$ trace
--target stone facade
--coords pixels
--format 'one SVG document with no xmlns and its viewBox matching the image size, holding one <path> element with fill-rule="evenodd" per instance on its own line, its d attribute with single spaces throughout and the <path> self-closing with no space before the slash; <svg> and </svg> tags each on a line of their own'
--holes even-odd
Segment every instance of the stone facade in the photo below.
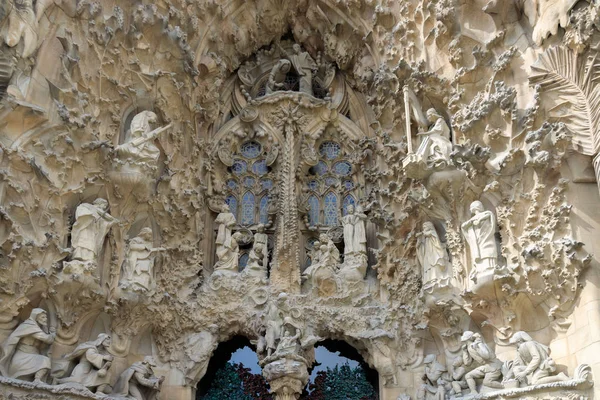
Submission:
<svg viewBox="0 0 600 400">
<path fill-rule="evenodd" d="M 0 399 L 81 399 L 110 398 L 191 400 L 218 344 L 240 335 L 253 341 L 265 377 L 278 400 L 299 398 L 315 359 L 314 347 L 327 338 L 348 342 L 379 374 L 379 399 L 552 399 L 599 398 L 593 377 L 600 374 L 600 257 L 600 165 L 600 3 L 582 0 L 300 0 L 211 0 L 4 0 L 0 12 Z"/>
</svg>

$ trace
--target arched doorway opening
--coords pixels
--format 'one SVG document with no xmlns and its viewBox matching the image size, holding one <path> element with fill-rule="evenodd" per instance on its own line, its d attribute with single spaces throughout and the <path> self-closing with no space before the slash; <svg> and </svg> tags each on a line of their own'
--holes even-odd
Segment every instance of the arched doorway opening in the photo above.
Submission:
<svg viewBox="0 0 600 400">
<path fill-rule="evenodd" d="M 319 400 L 331 398 L 331 394 L 343 392 L 348 400 L 378 400 L 379 377 L 377 371 L 370 367 L 355 348 L 344 341 L 328 339 L 318 343 L 315 347 L 315 355 L 316 363 L 310 371 L 309 382 L 302 395 L 300 400 Z"/>
<path fill-rule="evenodd" d="M 258 358 L 255 352 L 255 348 L 251 343 L 249 339 L 243 336 L 236 336 L 227 341 L 220 343 L 211 358 L 206 373 L 197 386 L 195 400 L 215 400 L 220 399 L 241 400 L 256 400 L 260 399 L 271 400 L 268 384 L 262 376 L 262 370 L 258 364 Z"/>
</svg>

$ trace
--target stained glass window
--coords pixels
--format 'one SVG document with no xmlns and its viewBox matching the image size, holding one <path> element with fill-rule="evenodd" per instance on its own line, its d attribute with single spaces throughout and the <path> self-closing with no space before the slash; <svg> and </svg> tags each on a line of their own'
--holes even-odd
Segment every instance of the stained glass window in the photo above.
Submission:
<svg viewBox="0 0 600 400">
<path fill-rule="evenodd" d="M 231 190 L 233 190 L 237 188 L 237 182 L 235 180 L 231 179 L 226 182 L 227 187 Z"/>
<path fill-rule="evenodd" d="M 352 167 L 350 163 L 345 161 L 343 161 L 335 164 L 333 168 L 333 171 L 337 174 L 342 176 L 346 176 L 350 174 L 352 170 Z"/>
<path fill-rule="evenodd" d="M 328 186 L 334 186 L 338 183 L 338 179 L 334 177 L 327 177 L 325 180 L 325 184 Z"/>
<path fill-rule="evenodd" d="M 232 168 L 233 173 L 237 175 L 240 175 L 245 173 L 247 169 L 247 163 L 241 160 L 236 160 L 238 161 L 235 161 L 231 168 Z"/>
<path fill-rule="evenodd" d="M 252 167 L 252 171 L 256 174 L 260 176 L 265 174 L 269 171 L 266 164 L 266 160 L 259 160 L 254 163 Z"/>
<path fill-rule="evenodd" d="M 241 221 L 241 225 L 245 225 L 245 226 L 254 224 L 255 220 L 255 195 L 251 192 L 246 192 L 243 197 L 242 200 Z"/>
<path fill-rule="evenodd" d="M 324 225 L 329 226 L 336 226 L 338 223 L 338 199 L 336 194 L 330 192 L 325 195 L 324 202 Z"/>
<path fill-rule="evenodd" d="M 238 263 L 238 270 L 241 271 L 247 266 L 249 259 L 249 254 L 247 253 L 243 253 L 239 256 Z"/>
<path fill-rule="evenodd" d="M 335 142 L 327 141 L 325 142 L 324 142 L 320 145 L 319 150 L 320 155 L 328 160 L 332 160 L 338 157 L 341 149 L 339 144 Z"/>
<path fill-rule="evenodd" d="M 255 184 L 255 179 L 252 177 L 245 177 L 243 183 L 244 181 L 244 186 L 248 188 L 252 188 Z"/>
<path fill-rule="evenodd" d="M 268 195 L 266 195 L 261 198 L 259 206 L 259 223 L 264 224 L 264 225 L 268 224 L 269 217 L 268 216 Z"/>
<path fill-rule="evenodd" d="M 318 190 L 319 186 L 319 182 L 315 180 L 311 180 L 313 181 L 309 181 L 308 184 L 309 189 L 314 190 Z"/>
<path fill-rule="evenodd" d="M 308 215 L 309 219 L 309 225 L 312 226 L 318 225 L 319 221 L 320 207 L 319 200 L 316 196 L 312 195 L 313 196 L 310 196 L 308 201 L 309 209 Z"/>
<path fill-rule="evenodd" d="M 265 190 L 269 190 L 273 188 L 273 181 L 269 179 L 267 179 L 261 181 L 262 189 Z"/>
<path fill-rule="evenodd" d="M 349 190 L 353 189 L 354 187 L 354 183 L 352 181 L 348 180 L 347 180 L 343 182 L 343 185 L 344 189 Z"/>
<path fill-rule="evenodd" d="M 255 158 L 261 153 L 262 149 L 261 145 L 257 142 L 253 141 L 248 141 L 250 142 L 245 142 L 241 147 L 240 151 L 243 156 L 250 159 Z"/>
<path fill-rule="evenodd" d="M 319 161 L 313 168 L 314 172 L 318 175 L 323 175 L 328 172 L 328 167 L 326 163 L 322 161 Z"/>
<path fill-rule="evenodd" d="M 228 195 L 225 201 L 229 206 L 230 210 L 232 214 L 237 215 L 237 208 L 238 202 L 236 197 L 232 195 L 229 196 Z"/>
<path fill-rule="evenodd" d="M 353 196 L 352 195 L 348 195 L 344 198 L 343 205 L 343 215 L 346 215 L 347 213 L 348 207 L 349 205 L 356 206 L 356 202 Z"/>
</svg>

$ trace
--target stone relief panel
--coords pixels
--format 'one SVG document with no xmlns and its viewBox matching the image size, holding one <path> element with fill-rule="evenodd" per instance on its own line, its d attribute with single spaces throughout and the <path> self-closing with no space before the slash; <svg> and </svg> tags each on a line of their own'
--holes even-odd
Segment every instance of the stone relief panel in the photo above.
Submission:
<svg viewBox="0 0 600 400">
<path fill-rule="evenodd" d="M 576 326 L 573 316 L 587 283 L 591 258 L 580 241 L 567 197 L 574 186 L 566 179 L 578 152 L 581 169 L 598 172 L 597 5 L 594 1 L 457 1 L 253 2 L 66 2 L 14 0 L 0 5 L 0 214 L 0 396 L 85 398 L 190 399 L 218 344 L 238 334 L 254 342 L 263 373 L 277 399 L 298 399 L 309 378 L 316 344 L 327 339 L 343 340 L 355 348 L 379 374 L 380 398 L 564 398 L 593 396 L 591 368 L 584 362 L 551 352 Z"/>
</svg>

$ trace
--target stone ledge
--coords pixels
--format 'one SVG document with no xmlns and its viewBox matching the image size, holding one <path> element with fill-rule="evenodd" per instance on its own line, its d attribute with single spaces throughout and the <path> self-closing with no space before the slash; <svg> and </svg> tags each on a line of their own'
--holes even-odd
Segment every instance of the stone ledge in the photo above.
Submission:
<svg viewBox="0 0 600 400">
<path fill-rule="evenodd" d="M 570 398 L 574 395 L 580 395 L 577 398 L 585 399 L 593 385 L 591 378 L 591 373 L 588 369 L 582 368 L 581 374 L 572 380 L 537 385 L 521 388 L 515 388 L 496 390 L 474 395 L 466 395 L 462 397 L 452 397 L 452 399 L 461 400 L 505 399 L 528 399 L 530 394 L 535 396 L 530 397 L 536 399 L 540 398 L 547 399 L 565 399 Z"/>
<path fill-rule="evenodd" d="M 4 377 L 0 377 L 0 400 L 33 400 L 52 399 L 69 400 L 92 399 L 101 399 L 114 398 L 107 395 L 95 394 L 81 386 L 77 386 L 70 384 L 50 385 L 42 383 L 36 383 L 18 380 Z"/>
</svg>

